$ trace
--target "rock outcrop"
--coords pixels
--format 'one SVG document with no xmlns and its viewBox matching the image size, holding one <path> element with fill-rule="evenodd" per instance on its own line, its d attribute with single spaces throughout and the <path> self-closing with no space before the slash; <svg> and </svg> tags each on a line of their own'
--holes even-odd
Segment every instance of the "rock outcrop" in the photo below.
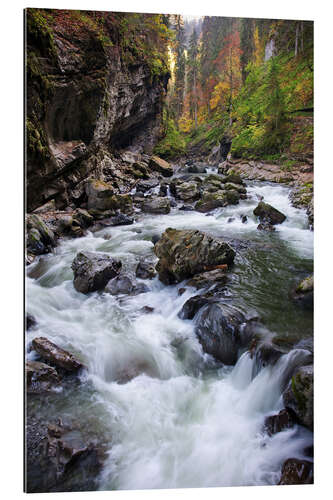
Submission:
<svg viewBox="0 0 333 500">
<path fill-rule="evenodd" d="M 31 211 L 53 199 L 57 208 L 63 208 L 73 201 L 78 205 L 85 197 L 85 182 L 88 177 L 112 183 L 116 193 L 126 192 L 137 179 L 149 177 L 149 157 L 160 134 L 161 112 L 169 75 L 167 56 L 159 46 L 156 54 L 149 50 L 146 58 L 137 50 L 141 41 L 140 35 L 134 36 L 136 51 L 128 46 L 129 35 L 121 31 L 123 14 L 105 15 L 101 24 L 96 21 L 95 13 L 78 16 L 75 11 L 52 11 L 52 16 L 42 9 L 27 9 L 27 123 L 27 209 Z M 172 175 L 172 168 L 165 166 L 163 160 L 155 159 L 152 166 L 165 175 Z M 157 55 L 159 66 L 154 65 Z M 126 36 L 126 45 L 122 42 Z"/>
<path fill-rule="evenodd" d="M 111 278 L 113 278 L 118 275 L 122 266 L 121 261 L 115 261 L 109 254 L 93 252 L 79 252 L 73 261 L 72 266 L 74 277 L 73 283 L 76 290 L 79 292 L 86 294 L 90 292 L 103 289 Z"/>
<path fill-rule="evenodd" d="M 160 173 L 165 177 L 171 177 L 173 174 L 173 169 L 171 165 L 166 161 L 154 155 L 151 158 L 149 166 L 150 166 L 153 171 L 156 171 Z"/>
<path fill-rule="evenodd" d="M 156 244 L 154 250 L 159 260 L 156 267 L 161 281 L 166 284 L 176 283 L 202 272 L 208 270 L 208 268 L 224 264 L 231 264 L 235 256 L 235 251 L 224 241 L 197 230 L 179 230 L 168 228 L 163 234 L 161 238 Z"/>
</svg>

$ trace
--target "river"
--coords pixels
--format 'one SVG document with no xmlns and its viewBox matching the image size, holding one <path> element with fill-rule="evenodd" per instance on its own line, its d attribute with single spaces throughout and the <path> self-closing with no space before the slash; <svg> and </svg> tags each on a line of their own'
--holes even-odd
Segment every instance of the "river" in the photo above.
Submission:
<svg viewBox="0 0 333 500">
<path fill-rule="evenodd" d="M 254 377 L 254 361 L 245 352 L 234 367 L 222 365 L 203 352 L 194 332 L 194 320 L 180 320 L 178 313 L 186 301 L 198 292 L 189 286 L 181 296 L 178 291 L 185 283 L 166 287 L 156 278 L 145 282 L 151 290 L 136 296 L 112 296 L 98 291 L 84 296 L 73 288 L 71 264 L 78 250 L 107 252 L 123 262 L 123 268 L 133 270 L 140 258 L 154 258 L 152 236 L 161 234 L 168 227 L 180 229 L 199 229 L 224 238 L 236 248 L 237 254 L 224 298 L 238 307 L 248 317 L 259 316 L 267 335 L 281 337 L 292 344 L 303 338 L 312 337 L 312 314 L 297 308 L 287 295 L 291 287 L 313 271 L 313 233 L 309 230 L 305 210 L 293 208 L 288 198 L 289 188 L 281 185 L 262 182 L 247 182 L 248 199 L 238 205 L 216 210 L 209 215 L 173 208 L 168 215 L 139 214 L 133 225 L 107 228 L 81 238 L 63 240 L 55 251 L 29 266 L 26 290 L 27 311 L 35 316 L 38 326 L 26 334 L 27 351 L 33 337 L 45 336 L 58 345 L 78 355 L 89 369 L 78 384 L 68 384 L 58 393 L 28 398 L 28 413 L 49 421 L 59 416 L 70 421 L 79 421 L 89 440 L 103 443 L 108 452 L 99 483 L 102 490 L 277 484 L 280 476 L 282 463 L 289 457 L 302 458 L 304 448 L 312 444 L 313 435 L 303 427 L 296 426 L 270 437 L 263 431 L 264 418 L 282 408 L 281 383 L 295 358 L 303 353 L 298 348 L 281 358 L 275 366 L 264 368 Z M 272 233 L 256 230 L 258 223 L 252 212 L 258 202 L 258 196 L 287 215 L 287 220 Z M 149 315 L 141 309 L 146 305 L 155 310 Z M 30 351 L 27 358 L 34 359 L 35 351 Z M 240 221 L 243 215 L 247 215 L 247 223 Z"/>
</svg>

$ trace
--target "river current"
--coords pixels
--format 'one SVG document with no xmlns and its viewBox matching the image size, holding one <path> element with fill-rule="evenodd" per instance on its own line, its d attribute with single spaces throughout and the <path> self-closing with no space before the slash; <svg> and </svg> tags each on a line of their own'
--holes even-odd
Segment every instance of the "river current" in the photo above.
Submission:
<svg viewBox="0 0 333 500">
<path fill-rule="evenodd" d="M 168 215 L 138 214 L 133 225 L 107 228 L 81 238 L 64 240 L 53 253 L 42 257 L 28 268 L 26 295 L 27 311 L 36 317 L 37 328 L 28 332 L 26 339 L 29 360 L 35 358 L 35 352 L 28 350 L 33 337 L 43 336 L 80 357 L 88 369 L 80 384 L 68 384 L 61 392 L 31 398 L 28 402 L 28 413 L 49 421 L 59 416 L 70 421 L 78 420 L 89 441 L 102 442 L 107 450 L 107 458 L 99 481 L 100 489 L 134 489 L 277 484 L 283 462 L 289 457 L 302 458 L 304 448 L 312 444 L 312 434 L 298 425 L 270 437 L 263 431 L 264 418 L 282 409 L 281 385 L 295 358 L 303 354 L 301 349 L 292 350 L 271 367 L 264 368 L 254 377 L 253 361 L 246 351 L 234 367 L 222 365 L 203 352 L 194 332 L 194 321 L 179 319 L 178 313 L 186 301 L 199 292 L 189 286 L 181 296 L 178 291 L 185 283 L 166 287 L 156 278 L 147 282 L 150 291 L 136 296 L 114 296 L 99 292 L 83 295 L 74 290 L 71 264 L 77 252 L 83 250 L 106 252 L 121 260 L 125 269 L 134 270 L 140 258 L 154 259 L 152 236 L 161 234 L 168 227 L 180 229 L 199 229 L 229 241 L 237 252 L 225 298 L 243 311 L 247 317 L 259 316 L 268 336 L 280 336 L 294 344 L 300 339 L 312 336 L 312 314 L 296 308 L 287 295 L 293 285 L 313 271 L 313 234 L 309 229 L 305 210 L 293 208 L 288 197 L 290 189 L 282 185 L 260 182 L 248 182 L 247 188 L 249 197 L 238 205 L 216 210 L 208 215 L 193 211 L 186 212 L 174 207 Z M 287 220 L 272 233 L 256 230 L 258 223 L 252 212 L 262 195 L 265 201 L 287 215 Z M 151 314 L 142 311 L 145 305 L 155 309 Z M 241 219 L 242 215 L 248 216 L 245 224 Z"/>
</svg>

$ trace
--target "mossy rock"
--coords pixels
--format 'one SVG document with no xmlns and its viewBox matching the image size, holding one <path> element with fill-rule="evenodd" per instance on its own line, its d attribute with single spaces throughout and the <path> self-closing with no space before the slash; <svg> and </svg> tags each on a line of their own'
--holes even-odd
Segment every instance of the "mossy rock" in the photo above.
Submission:
<svg viewBox="0 0 333 500">
<path fill-rule="evenodd" d="M 272 225 L 279 224 L 285 221 L 286 217 L 285 215 L 275 208 L 268 204 L 261 201 L 253 211 L 253 214 L 258 217 L 259 217 L 260 222 L 265 221 Z"/>
<path fill-rule="evenodd" d="M 226 191 L 219 190 L 215 192 L 204 192 L 201 200 L 198 201 L 195 206 L 195 210 L 205 213 L 220 207 L 228 206 L 228 199 Z"/>
<path fill-rule="evenodd" d="M 300 423 L 309 429 L 313 431 L 313 365 L 308 365 L 299 368 L 292 378 L 290 383 L 283 395 L 283 400 L 285 407 L 293 411 Z"/>
</svg>

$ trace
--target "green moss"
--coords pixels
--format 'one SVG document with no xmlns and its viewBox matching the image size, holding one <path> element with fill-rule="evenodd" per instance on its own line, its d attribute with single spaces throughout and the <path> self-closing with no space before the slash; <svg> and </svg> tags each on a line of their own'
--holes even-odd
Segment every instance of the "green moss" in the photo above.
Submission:
<svg viewBox="0 0 333 500">
<path fill-rule="evenodd" d="M 39 120 L 32 121 L 27 117 L 26 124 L 26 137 L 27 147 L 28 151 L 32 156 L 41 158 L 39 160 L 45 160 L 49 158 L 50 154 L 44 130 L 43 130 L 38 121 Z"/>
<path fill-rule="evenodd" d="M 166 125 L 166 129 L 164 137 L 154 148 L 154 154 L 155 154 L 163 158 L 174 158 L 181 155 L 185 153 L 185 142 L 183 137 L 176 127 L 174 120 L 168 118 Z"/>
</svg>

